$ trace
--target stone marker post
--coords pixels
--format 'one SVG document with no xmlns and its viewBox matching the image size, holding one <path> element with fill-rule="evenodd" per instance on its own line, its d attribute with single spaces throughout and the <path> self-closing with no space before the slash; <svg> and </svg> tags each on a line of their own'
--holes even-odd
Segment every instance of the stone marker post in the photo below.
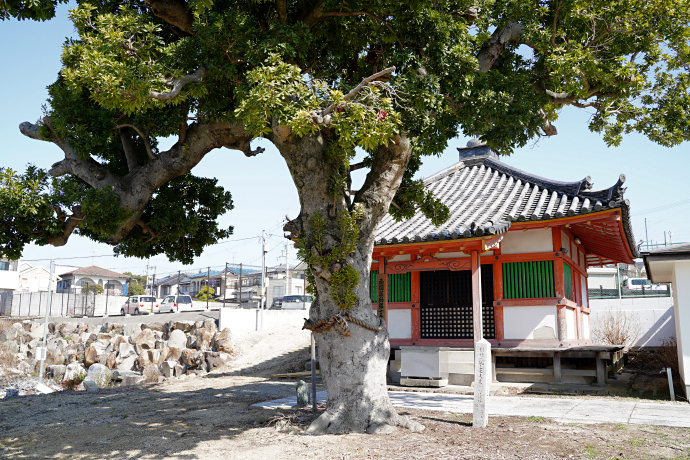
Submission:
<svg viewBox="0 0 690 460">
<path fill-rule="evenodd" d="M 487 407 L 491 378 L 491 345 L 487 340 L 481 339 L 475 343 L 475 362 L 474 395 L 473 418 L 473 427 L 483 428 L 487 426 L 488 422 L 488 412 Z"/>
</svg>

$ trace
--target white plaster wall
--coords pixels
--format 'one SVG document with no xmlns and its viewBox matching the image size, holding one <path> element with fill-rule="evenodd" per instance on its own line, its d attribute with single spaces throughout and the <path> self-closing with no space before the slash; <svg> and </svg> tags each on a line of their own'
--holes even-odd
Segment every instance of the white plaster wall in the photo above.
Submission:
<svg viewBox="0 0 690 460">
<path fill-rule="evenodd" d="M 577 318 L 576 311 L 570 308 L 566 308 L 566 329 L 567 339 L 572 340 L 577 339 Z"/>
<path fill-rule="evenodd" d="M 582 306 L 584 307 L 588 307 L 588 304 L 587 279 L 584 275 L 580 275 L 581 277 L 581 290 Z"/>
<path fill-rule="evenodd" d="M 0 270 L 0 289 L 13 290 L 17 289 L 19 285 L 19 272 L 15 271 Z"/>
<path fill-rule="evenodd" d="M 588 314 L 584 314 L 582 315 L 583 323 L 583 338 L 587 340 L 591 338 L 590 327 L 590 315 Z"/>
<path fill-rule="evenodd" d="M 630 317 L 639 325 L 640 331 L 639 337 L 633 346 L 638 347 L 656 347 L 661 346 L 664 339 L 676 336 L 676 331 L 674 309 L 674 301 L 672 297 L 641 297 L 639 298 L 609 299 L 590 299 L 589 305 L 591 313 L 590 321 L 592 329 L 596 328 L 598 323 L 608 315 L 617 312 Z"/>
<path fill-rule="evenodd" d="M 673 285 L 674 311 L 676 320 L 676 332 L 678 352 L 678 358 L 681 378 L 685 386 L 687 397 L 690 390 L 690 261 L 675 261 L 674 270 L 672 279 Z"/>
<path fill-rule="evenodd" d="M 392 309 L 388 311 L 388 329 L 391 339 L 412 339 L 412 313 L 411 309 Z"/>
<path fill-rule="evenodd" d="M 538 253 L 539 252 L 550 252 L 553 250 L 552 235 L 550 229 L 535 229 L 524 231 L 509 231 L 500 243 L 501 254 Z"/>
<path fill-rule="evenodd" d="M 412 260 L 411 259 L 411 255 L 409 254 L 403 254 L 401 255 L 399 254 L 388 260 L 391 262 L 408 261 Z"/>
<path fill-rule="evenodd" d="M 503 311 L 504 315 L 504 339 L 533 339 L 535 330 L 540 329 L 542 332 L 546 330 L 540 328 L 547 327 L 552 328 L 554 337 L 557 337 L 557 326 L 556 319 L 557 311 L 555 306 L 535 306 L 531 307 L 504 307 Z"/>
<path fill-rule="evenodd" d="M 570 255 L 573 260 L 574 260 L 576 264 L 579 264 L 579 252 L 577 246 L 574 241 L 571 241 L 570 251 Z"/>
</svg>

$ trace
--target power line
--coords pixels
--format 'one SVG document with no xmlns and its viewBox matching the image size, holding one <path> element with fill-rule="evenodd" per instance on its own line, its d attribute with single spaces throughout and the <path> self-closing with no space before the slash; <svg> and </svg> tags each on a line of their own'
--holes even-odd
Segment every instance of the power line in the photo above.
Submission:
<svg viewBox="0 0 690 460">
<path fill-rule="evenodd" d="M 660 206 L 652 208 L 647 208 L 649 209 L 633 212 L 636 214 L 646 214 L 664 211 L 680 206 L 690 203 L 690 199 L 686 199 L 681 201 Z"/>
</svg>

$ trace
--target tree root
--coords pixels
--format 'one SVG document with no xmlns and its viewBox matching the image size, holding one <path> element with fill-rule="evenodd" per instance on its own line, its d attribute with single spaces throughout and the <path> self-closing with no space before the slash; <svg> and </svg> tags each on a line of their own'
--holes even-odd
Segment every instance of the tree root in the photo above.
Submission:
<svg viewBox="0 0 690 460">
<path fill-rule="evenodd" d="M 364 423 L 354 423 L 346 421 L 342 415 L 337 412 L 327 411 L 312 422 L 305 432 L 305 434 L 313 435 L 326 434 L 341 434 L 355 432 L 365 432 L 368 434 L 389 434 L 395 431 L 395 427 L 399 427 L 408 429 L 414 432 L 421 432 L 426 428 L 417 422 L 393 412 L 390 416 L 383 420 L 379 419 L 371 422 L 365 426 Z"/>
</svg>

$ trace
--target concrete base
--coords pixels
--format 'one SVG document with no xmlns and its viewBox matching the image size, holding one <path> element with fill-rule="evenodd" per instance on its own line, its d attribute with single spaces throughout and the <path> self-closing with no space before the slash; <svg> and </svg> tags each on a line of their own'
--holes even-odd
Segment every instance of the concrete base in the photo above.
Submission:
<svg viewBox="0 0 690 460">
<path fill-rule="evenodd" d="M 437 379 L 426 378 L 404 377 L 400 377 L 400 385 L 403 386 L 424 387 L 437 388 L 444 387 L 448 385 L 448 380 L 439 378 Z"/>
</svg>

